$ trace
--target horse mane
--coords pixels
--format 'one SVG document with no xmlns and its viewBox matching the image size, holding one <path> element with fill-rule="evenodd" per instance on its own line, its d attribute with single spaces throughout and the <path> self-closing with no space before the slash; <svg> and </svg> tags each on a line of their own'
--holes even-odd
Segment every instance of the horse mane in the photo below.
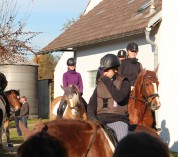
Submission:
<svg viewBox="0 0 178 157">
<path fill-rule="evenodd" d="M 12 93 L 13 92 L 18 96 L 20 96 L 20 91 L 15 89 L 12 89 L 5 91 L 5 94 L 8 95 Z"/>
<path fill-rule="evenodd" d="M 143 82 L 143 78 L 146 72 L 145 68 L 144 70 L 143 68 L 140 73 L 138 75 L 134 85 L 134 90 L 131 91 L 131 95 L 135 96 L 137 94 L 135 93 L 140 93 L 141 91 L 141 86 Z"/>
</svg>

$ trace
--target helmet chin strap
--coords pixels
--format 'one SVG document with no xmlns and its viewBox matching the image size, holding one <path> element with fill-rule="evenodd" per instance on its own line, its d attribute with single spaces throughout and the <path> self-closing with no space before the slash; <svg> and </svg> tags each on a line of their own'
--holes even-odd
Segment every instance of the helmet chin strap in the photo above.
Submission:
<svg viewBox="0 0 178 157">
<path fill-rule="evenodd" d="M 117 78 L 118 74 L 116 74 L 110 79 L 113 81 Z"/>
</svg>

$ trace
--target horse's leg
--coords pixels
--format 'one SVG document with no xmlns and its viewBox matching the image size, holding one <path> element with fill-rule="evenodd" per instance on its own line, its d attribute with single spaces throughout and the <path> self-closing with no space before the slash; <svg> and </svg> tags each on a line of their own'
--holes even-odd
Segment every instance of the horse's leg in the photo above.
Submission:
<svg viewBox="0 0 178 157">
<path fill-rule="evenodd" d="M 6 128 L 5 132 L 7 141 L 7 146 L 9 147 L 13 147 L 13 144 L 10 139 L 10 135 L 9 128 Z"/>
<path fill-rule="evenodd" d="M 13 145 L 10 139 L 9 125 L 9 120 L 6 120 L 3 125 L 3 129 L 6 136 L 7 146 L 9 147 L 13 147 Z"/>
</svg>

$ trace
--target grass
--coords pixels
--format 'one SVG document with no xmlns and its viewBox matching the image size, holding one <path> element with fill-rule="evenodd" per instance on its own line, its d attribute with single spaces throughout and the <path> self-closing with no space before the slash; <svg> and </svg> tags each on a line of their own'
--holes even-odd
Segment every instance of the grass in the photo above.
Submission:
<svg viewBox="0 0 178 157">
<path fill-rule="evenodd" d="M 172 152 L 171 153 L 170 157 L 178 157 L 178 153 Z"/>
<path fill-rule="evenodd" d="M 10 128 L 10 133 L 11 141 L 14 143 L 18 144 L 23 142 L 23 137 L 22 136 L 18 136 L 15 125 L 15 121 L 11 121 L 10 126 L 11 130 Z M 28 128 L 29 130 L 33 129 L 38 122 L 40 120 L 38 118 L 34 118 L 32 119 L 28 119 Z M 50 120 L 48 119 L 41 119 L 43 122 L 46 121 Z"/>
<path fill-rule="evenodd" d="M 11 141 L 15 144 L 19 144 L 23 143 L 23 138 L 22 136 L 18 136 L 15 125 L 15 123 L 13 120 L 10 124 L 10 133 Z M 28 119 L 28 124 L 29 130 L 33 129 L 36 125 L 38 123 L 39 119 L 35 118 L 31 119 Z M 6 156 L 5 154 L 9 153 L 6 151 L 0 151 L 0 157 L 2 156 L 5 157 L 14 157 L 12 156 Z M 170 157 L 178 157 L 178 153 L 172 152 L 171 151 Z M 50 120 L 48 119 L 42 119 L 43 122 L 48 121 Z"/>
<path fill-rule="evenodd" d="M 10 137 L 13 144 L 19 144 L 23 143 L 24 139 L 23 141 L 23 136 L 18 136 L 15 124 L 15 121 L 11 121 L 10 124 Z M 33 127 L 34 129 L 39 120 L 38 118 L 31 118 L 33 119 L 28 119 L 28 126 L 29 130 L 33 129 Z M 12 155 L 8 155 L 9 153 L 9 151 L 7 150 L 0 150 L 0 157 L 2 156 L 5 157 L 13 157 Z M 3 141 L 6 141 L 6 137 L 7 136 L 3 135 Z M 40 119 L 44 122 L 45 121 L 49 121 L 49 119 Z"/>
</svg>

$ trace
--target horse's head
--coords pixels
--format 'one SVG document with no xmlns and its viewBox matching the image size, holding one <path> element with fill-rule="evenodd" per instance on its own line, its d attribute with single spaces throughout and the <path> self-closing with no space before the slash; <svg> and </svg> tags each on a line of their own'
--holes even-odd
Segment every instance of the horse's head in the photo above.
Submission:
<svg viewBox="0 0 178 157">
<path fill-rule="evenodd" d="M 74 85 L 70 85 L 66 88 L 65 89 L 62 85 L 61 87 L 64 91 L 64 97 L 67 102 L 68 106 L 70 109 L 73 116 L 76 116 L 78 113 L 78 109 L 81 103 L 80 100 L 80 93 L 78 87 Z"/>
<path fill-rule="evenodd" d="M 9 102 L 11 108 L 16 109 L 14 110 L 18 110 L 21 106 L 19 101 L 20 95 L 20 94 L 19 90 L 16 90 L 13 89 L 6 91 L 5 94 Z"/>
<path fill-rule="evenodd" d="M 139 74 L 135 84 L 135 97 L 136 97 L 141 100 L 140 101 L 144 102 L 144 104 L 148 105 L 153 110 L 157 110 L 160 106 L 160 104 L 158 92 L 158 87 L 159 83 L 158 79 L 156 75 L 158 69 L 157 67 L 154 71 L 146 70 L 143 69 L 140 74 Z"/>
</svg>

